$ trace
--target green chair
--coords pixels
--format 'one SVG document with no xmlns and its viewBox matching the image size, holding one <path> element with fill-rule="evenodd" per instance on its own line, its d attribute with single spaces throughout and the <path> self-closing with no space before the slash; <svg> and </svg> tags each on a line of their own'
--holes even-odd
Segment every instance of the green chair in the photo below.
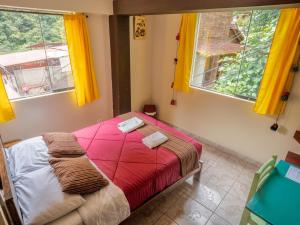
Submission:
<svg viewBox="0 0 300 225">
<path fill-rule="evenodd" d="M 262 185 L 267 178 L 275 167 L 277 158 L 275 155 L 263 165 L 261 167 L 255 174 L 252 183 L 249 194 L 248 195 L 247 202 L 251 201 L 250 200 L 256 192 Z M 240 225 L 249 225 L 247 224 L 254 225 L 266 225 L 267 223 L 263 220 L 250 212 L 245 208 L 243 212 L 241 220 Z"/>
</svg>

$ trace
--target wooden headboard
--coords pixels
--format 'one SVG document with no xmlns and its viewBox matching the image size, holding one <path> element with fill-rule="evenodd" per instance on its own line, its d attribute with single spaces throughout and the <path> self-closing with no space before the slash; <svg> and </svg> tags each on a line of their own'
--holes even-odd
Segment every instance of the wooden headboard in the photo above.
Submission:
<svg viewBox="0 0 300 225">
<path fill-rule="evenodd" d="M 17 200 L 14 194 L 14 189 L 13 185 L 11 181 L 9 169 L 7 163 L 5 154 L 2 140 L 0 135 L 0 203 L 7 221 L 10 225 L 23 225 L 21 217 L 20 219 L 19 206 L 15 204 L 17 204 Z"/>
</svg>

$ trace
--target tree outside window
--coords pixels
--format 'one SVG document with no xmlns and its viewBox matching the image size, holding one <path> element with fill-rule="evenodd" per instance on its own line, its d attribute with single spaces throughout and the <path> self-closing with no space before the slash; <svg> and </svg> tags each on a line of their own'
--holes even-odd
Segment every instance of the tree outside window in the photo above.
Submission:
<svg viewBox="0 0 300 225">
<path fill-rule="evenodd" d="M 196 45 L 194 52 L 194 59 L 190 83 L 192 87 L 202 88 L 221 93 L 235 96 L 252 100 L 256 99 L 257 94 L 260 83 L 262 77 L 279 16 L 279 9 L 274 9 L 270 10 L 256 10 L 215 12 L 203 13 L 199 14 L 199 18 L 197 30 Z"/>
</svg>

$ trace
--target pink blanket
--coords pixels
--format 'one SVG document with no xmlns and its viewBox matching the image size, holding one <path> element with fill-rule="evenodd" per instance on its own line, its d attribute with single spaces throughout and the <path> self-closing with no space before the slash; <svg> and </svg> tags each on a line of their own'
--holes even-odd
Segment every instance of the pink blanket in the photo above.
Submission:
<svg viewBox="0 0 300 225">
<path fill-rule="evenodd" d="M 145 146 L 142 142 L 143 135 L 137 131 L 125 134 L 118 130 L 117 125 L 123 120 L 120 118 L 114 118 L 74 132 L 80 144 L 86 151 L 89 158 L 118 186 L 124 191 L 132 211 L 139 206 L 149 198 L 174 183 L 181 178 L 180 171 L 180 162 L 177 156 L 173 153 L 161 146 L 151 150 Z M 159 121 L 140 113 L 140 116 L 174 135 L 191 143 L 196 147 L 200 158 L 202 147 L 200 143 L 181 132 Z"/>
</svg>

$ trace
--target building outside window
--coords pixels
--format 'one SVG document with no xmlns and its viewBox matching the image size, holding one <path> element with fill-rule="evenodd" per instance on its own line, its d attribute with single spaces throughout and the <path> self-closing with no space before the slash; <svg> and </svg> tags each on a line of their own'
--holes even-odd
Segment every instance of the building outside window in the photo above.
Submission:
<svg viewBox="0 0 300 225">
<path fill-rule="evenodd" d="M 258 90 L 268 56 L 279 15 L 279 9 L 263 10 L 232 11 L 199 13 L 197 31 L 194 51 L 192 71 L 190 85 L 197 88 L 206 89 L 215 92 L 252 100 L 256 99 Z"/>
<path fill-rule="evenodd" d="M 65 34 L 63 16 L 61 15 L 56 15 L 33 13 L 9 11 L 0 11 L 0 69 L 6 90 L 10 100 L 14 99 L 25 98 L 31 96 L 36 96 L 71 89 L 73 88 L 73 80 Z"/>
</svg>

